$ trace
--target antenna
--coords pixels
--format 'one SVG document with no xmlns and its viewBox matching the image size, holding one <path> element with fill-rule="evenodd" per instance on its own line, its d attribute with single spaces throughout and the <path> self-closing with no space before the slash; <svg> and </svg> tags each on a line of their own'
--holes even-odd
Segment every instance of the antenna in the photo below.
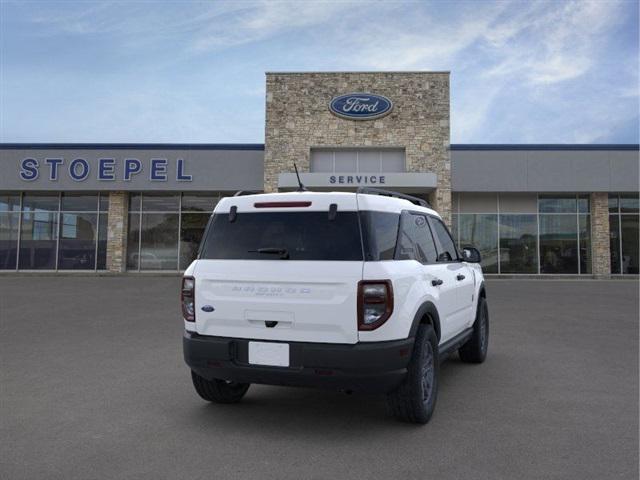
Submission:
<svg viewBox="0 0 640 480">
<path fill-rule="evenodd" d="M 302 182 L 298 171 L 296 163 L 294 161 L 294 167 L 297 178 L 298 184 L 299 182 L 299 187 L 297 191 L 301 192 L 302 191 L 307 191 L 307 189 Z"/>
</svg>

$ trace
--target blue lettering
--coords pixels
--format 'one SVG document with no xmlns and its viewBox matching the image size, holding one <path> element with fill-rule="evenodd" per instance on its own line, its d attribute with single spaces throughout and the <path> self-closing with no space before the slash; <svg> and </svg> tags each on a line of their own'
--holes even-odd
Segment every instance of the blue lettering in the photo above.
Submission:
<svg viewBox="0 0 640 480">
<path fill-rule="evenodd" d="M 185 163 L 183 159 L 178 159 L 177 162 L 177 169 L 176 180 L 179 181 L 192 181 L 192 175 L 185 175 L 184 172 L 184 163 Z"/>
<path fill-rule="evenodd" d="M 88 162 L 83 159 L 79 158 L 72 161 L 69 166 L 69 174 L 74 181 L 84 181 L 88 177 L 90 169 Z M 80 166 L 80 172 L 78 172 L 78 166 Z"/>
<path fill-rule="evenodd" d="M 150 180 L 155 181 L 167 181 L 167 159 L 152 159 L 151 162 L 150 176 Z"/>
<path fill-rule="evenodd" d="M 115 180 L 115 159 L 111 158 L 104 158 L 99 160 L 98 179 L 102 181 L 107 180 Z"/>
<path fill-rule="evenodd" d="M 131 181 L 132 175 L 139 174 L 142 170 L 142 163 L 137 159 L 126 159 L 124 169 L 124 181 Z"/>
<path fill-rule="evenodd" d="M 379 183 L 384 184 L 386 184 L 386 180 L 385 176 L 380 176 L 379 179 Z"/>
<path fill-rule="evenodd" d="M 38 167 L 39 167 L 38 161 L 34 159 L 29 158 L 22 160 L 21 165 L 20 177 L 26 181 L 32 181 L 37 179 L 39 175 Z"/>
<path fill-rule="evenodd" d="M 338 179 L 338 183 L 343 184 L 344 182 L 344 176 L 339 176 Z"/>
<path fill-rule="evenodd" d="M 356 177 L 356 182 L 359 183 L 363 182 L 362 181 L 362 176 L 356 176 L 355 179 Z"/>
<path fill-rule="evenodd" d="M 370 179 L 370 183 L 374 184 L 377 183 L 377 180 L 375 176 L 371 176 Z"/>
<path fill-rule="evenodd" d="M 353 183 L 353 177 L 351 176 L 347 176 L 347 183 Z"/>
<path fill-rule="evenodd" d="M 334 176 L 330 176 L 329 178 L 329 182 L 332 184 L 336 183 L 336 177 Z"/>
<path fill-rule="evenodd" d="M 58 166 L 62 164 L 63 164 L 63 159 L 59 158 L 47 158 L 46 160 L 45 158 L 45 163 L 49 164 L 50 168 L 50 175 L 49 179 L 52 181 L 57 181 L 58 179 Z"/>
</svg>

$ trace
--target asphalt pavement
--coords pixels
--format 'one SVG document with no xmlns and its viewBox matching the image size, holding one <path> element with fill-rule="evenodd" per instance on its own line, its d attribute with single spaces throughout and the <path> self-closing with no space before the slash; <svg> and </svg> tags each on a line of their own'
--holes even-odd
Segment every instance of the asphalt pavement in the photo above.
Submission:
<svg viewBox="0 0 640 480">
<path fill-rule="evenodd" d="M 116 277 L 64 276 L 0 276 L 0 477 L 4 479 L 286 479 L 638 479 L 638 281 L 488 280 L 488 298 L 491 317 L 491 334 L 488 360 L 482 365 L 465 365 L 454 356 L 442 366 L 439 399 L 434 417 L 426 427 L 399 423 L 388 414 L 382 397 L 298 388 L 252 386 L 241 405 L 212 405 L 196 396 L 181 351 L 182 326 L 178 301 L 179 277 L 131 276 Z"/>
</svg>

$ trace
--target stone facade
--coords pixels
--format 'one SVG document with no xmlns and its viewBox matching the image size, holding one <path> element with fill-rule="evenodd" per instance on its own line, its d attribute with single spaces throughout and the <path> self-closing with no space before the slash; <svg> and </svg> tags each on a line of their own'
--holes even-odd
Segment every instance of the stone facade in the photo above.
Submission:
<svg viewBox="0 0 640 480">
<path fill-rule="evenodd" d="M 107 249 L 107 270 L 118 273 L 126 271 L 126 254 L 128 225 L 128 203 L 129 197 L 128 192 L 117 191 L 109 193 L 108 224 Z"/>
<path fill-rule="evenodd" d="M 437 174 L 437 188 L 428 199 L 449 225 L 451 218 L 450 138 L 450 124 L 449 73 L 415 72 L 333 72 L 329 73 L 266 73 L 266 118 L 264 171 L 266 192 L 278 191 L 278 174 L 295 171 L 292 163 L 296 162 L 301 171 L 309 171 L 311 149 L 318 147 L 342 147 L 401 148 L 405 149 L 406 172 L 429 172 Z M 333 97 L 352 92 L 368 92 L 385 96 L 393 101 L 394 107 L 390 114 L 376 120 L 356 121 L 337 117 L 330 112 L 328 105 Z"/>
<path fill-rule="evenodd" d="M 604 192 L 592 193 L 590 198 L 591 208 L 591 228 L 592 272 L 594 276 L 601 277 L 607 277 L 611 274 L 610 255 L 610 230 L 609 221 L 608 194 Z"/>
</svg>

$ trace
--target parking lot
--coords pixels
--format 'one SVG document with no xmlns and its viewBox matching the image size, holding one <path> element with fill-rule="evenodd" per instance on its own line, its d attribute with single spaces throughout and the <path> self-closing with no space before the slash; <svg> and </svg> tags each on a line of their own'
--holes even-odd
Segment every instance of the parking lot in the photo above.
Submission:
<svg viewBox="0 0 640 480">
<path fill-rule="evenodd" d="M 454 356 L 442 366 L 440 395 L 434 419 L 425 427 L 398 423 L 386 412 L 384 398 L 305 389 L 252 386 L 241 405 L 209 405 L 194 394 L 181 351 L 182 326 L 179 313 L 177 277 L 143 276 L 106 277 L 0 276 L 1 436 L 2 479 L 94 479 L 115 478 L 184 479 L 240 478 L 273 479 L 413 478 L 532 479 L 638 478 L 638 281 L 488 280 L 488 293 L 492 324 L 489 358 L 483 365 L 465 365 Z"/>
</svg>

